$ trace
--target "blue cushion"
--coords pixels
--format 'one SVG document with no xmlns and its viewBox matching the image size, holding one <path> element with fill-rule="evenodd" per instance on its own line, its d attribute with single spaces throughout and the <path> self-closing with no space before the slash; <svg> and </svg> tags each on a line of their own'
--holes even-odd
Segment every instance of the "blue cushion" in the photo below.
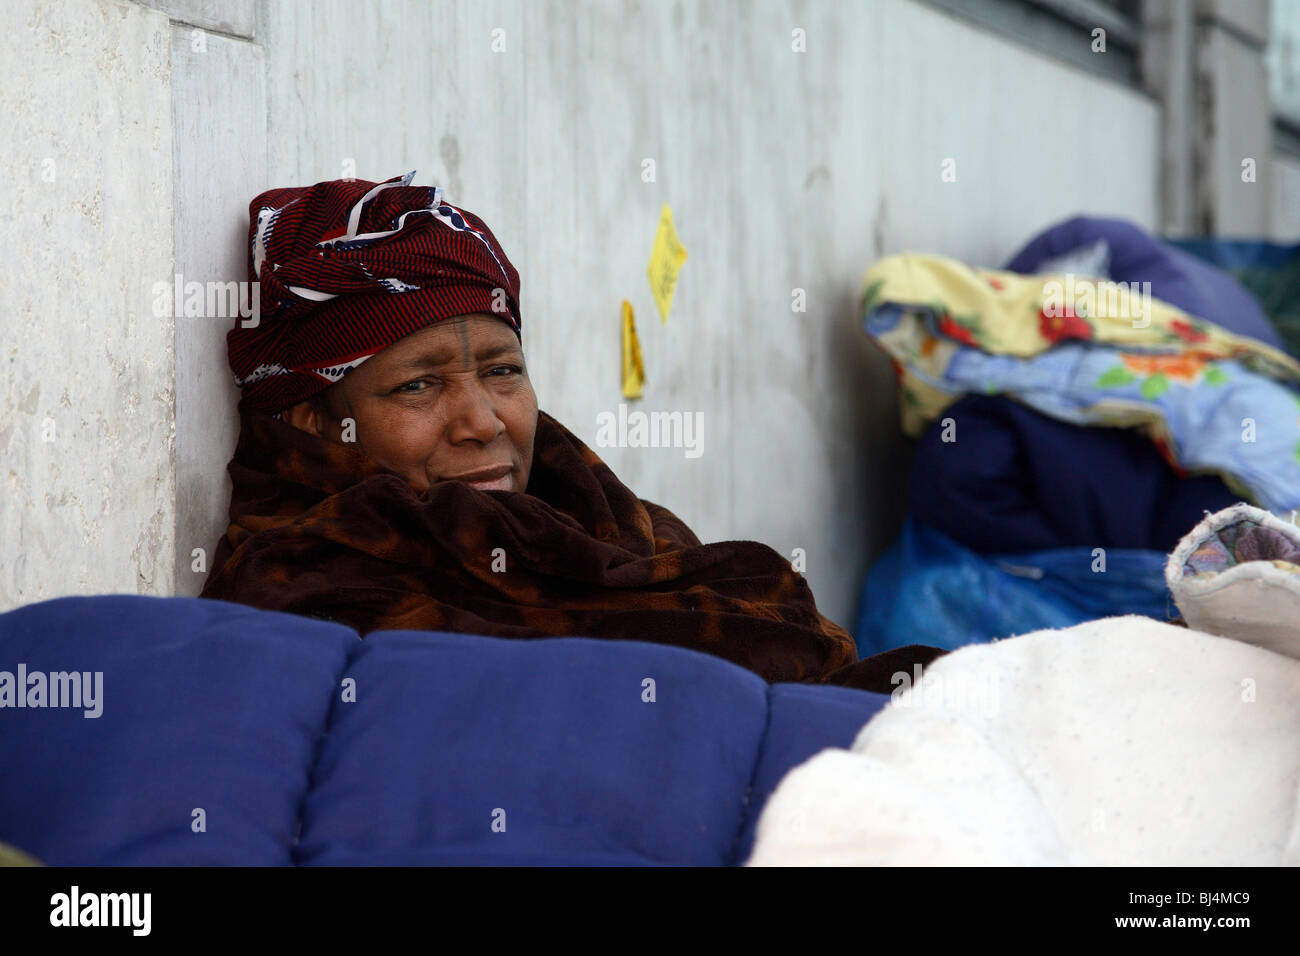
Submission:
<svg viewBox="0 0 1300 956">
<path fill-rule="evenodd" d="M 0 708 L 0 842 L 7 842 L 52 865 L 288 865 L 300 801 L 306 792 L 313 754 L 351 646 L 361 643 L 354 632 L 341 626 L 219 601 L 118 595 L 59 598 L 0 614 L 0 670 L 102 672 L 101 715 L 87 718 L 83 708 Z M 191 830 L 196 807 L 206 813 L 206 833 Z"/>
<path fill-rule="evenodd" d="M 722 659 L 666 645 L 570 638 L 515 640 L 424 632 L 380 631 L 362 640 L 339 625 L 212 600 L 123 595 L 55 599 L 0 615 L 0 672 L 102 672 L 98 717 L 84 717 L 84 708 L 0 708 L 0 839 L 54 865 L 477 864 L 734 864 L 748 856 L 760 807 L 785 772 L 825 746 L 846 746 L 886 697 L 843 688 L 764 684 L 757 676 Z M 205 810 L 205 833 L 191 830 L 195 808 Z M 355 682 L 355 702 L 345 699 L 346 677 Z"/>
<path fill-rule="evenodd" d="M 848 748 L 866 723 L 891 699 L 889 695 L 839 687 L 792 684 L 774 684 L 769 689 L 769 722 L 764 747 L 759 759 L 745 808 L 745 815 L 735 861 L 742 864 L 751 853 L 758 819 L 764 805 L 786 773 L 827 747 Z"/>
<path fill-rule="evenodd" d="M 515 640 L 426 632 L 382 631 L 369 634 L 346 672 L 355 682 L 356 702 L 346 703 L 336 694 L 330 726 L 306 805 L 297 862 L 328 865 L 443 864 L 724 864 L 734 862 L 744 796 L 752 778 L 765 724 L 767 685 L 755 675 L 719 658 L 664 645 L 578 638 Z M 654 681 L 654 702 L 644 701 L 646 678 Z"/>
<path fill-rule="evenodd" d="M 1159 239 L 1128 220 L 1078 216 L 1054 225 L 1035 237 L 1006 264 L 1009 271 L 1031 274 L 1045 261 L 1104 240 L 1110 252 L 1109 279 L 1120 283 L 1151 281 L 1151 294 L 1157 299 L 1244 336 L 1252 337 L 1282 350 L 1286 347 L 1256 298 L 1229 274 Z"/>
</svg>

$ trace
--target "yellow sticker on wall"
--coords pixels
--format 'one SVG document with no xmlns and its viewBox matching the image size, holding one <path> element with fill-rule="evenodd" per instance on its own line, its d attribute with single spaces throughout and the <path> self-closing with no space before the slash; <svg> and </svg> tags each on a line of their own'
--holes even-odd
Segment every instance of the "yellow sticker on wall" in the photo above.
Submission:
<svg viewBox="0 0 1300 956">
<path fill-rule="evenodd" d="M 639 342 L 636 331 L 633 308 L 625 299 L 622 303 L 622 384 L 624 398 L 637 399 L 641 398 L 645 379 Z"/>
<path fill-rule="evenodd" d="M 648 270 L 648 275 L 653 295 L 659 310 L 662 322 L 666 324 L 674 295 L 678 274 L 687 257 L 687 253 L 676 233 L 670 208 L 665 202 L 662 209 Z"/>
</svg>

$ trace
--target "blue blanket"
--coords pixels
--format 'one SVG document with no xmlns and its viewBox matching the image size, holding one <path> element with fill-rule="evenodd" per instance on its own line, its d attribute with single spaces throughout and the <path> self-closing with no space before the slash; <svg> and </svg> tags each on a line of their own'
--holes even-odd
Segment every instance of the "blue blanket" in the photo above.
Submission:
<svg viewBox="0 0 1300 956">
<path fill-rule="evenodd" d="M 1214 513 L 1240 500 L 1216 475 L 1178 476 L 1146 437 L 1131 429 L 1087 427 L 1058 421 L 1005 396 L 967 395 L 944 413 L 956 423 L 957 442 L 943 442 L 943 427 L 937 422 L 920 438 L 908 477 L 908 511 L 921 521 L 978 553 L 992 554 L 1076 547 L 1142 549 L 1167 552 L 1209 511 Z"/>
</svg>

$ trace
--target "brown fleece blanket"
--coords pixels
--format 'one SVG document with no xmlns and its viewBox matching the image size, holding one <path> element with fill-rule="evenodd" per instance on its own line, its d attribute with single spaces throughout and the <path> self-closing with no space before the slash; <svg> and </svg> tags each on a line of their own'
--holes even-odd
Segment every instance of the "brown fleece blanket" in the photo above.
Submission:
<svg viewBox="0 0 1300 956">
<path fill-rule="evenodd" d="M 916 646 L 858 663 L 852 636 L 818 612 L 807 583 L 779 553 L 757 542 L 735 541 L 704 545 L 667 509 L 637 498 L 588 447 L 548 415 L 540 412 L 527 493 L 482 492 L 460 481 L 442 482 L 419 494 L 401 476 L 369 459 L 360 449 L 320 439 L 273 417 L 244 409 L 238 446 L 228 469 L 233 482 L 229 529 L 217 547 L 213 569 L 200 596 L 337 621 L 365 634 L 380 629 L 436 630 L 517 638 L 576 636 L 647 641 L 681 646 L 725 658 L 771 681 L 823 682 L 891 692 L 890 674 L 927 663 L 943 652 Z"/>
</svg>

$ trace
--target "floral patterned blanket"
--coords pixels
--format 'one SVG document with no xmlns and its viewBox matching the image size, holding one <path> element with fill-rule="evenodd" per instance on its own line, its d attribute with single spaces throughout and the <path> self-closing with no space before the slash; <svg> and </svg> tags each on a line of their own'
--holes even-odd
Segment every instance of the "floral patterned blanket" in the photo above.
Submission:
<svg viewBox="0 0 1300 956">
<path fill-rule="evenodd" d="M 1137 283 L 1117 283 L 1072 276 L 1030 276 L 976 268 L 939 256 L 905 255 L 884 258 L 865 273 L 862 302 L 866 331 L 890 359 L 899 381 L 902 430 L 916 438 L 964 393 L 1005 394 L 1055 419 L 1081 424 L 1142 429 L 1178 474 L 1216 473 L 1246 499 L 1280 515 L 1300 508 L 1300 362 L 1279 350 L 1157 301 Z"/>
</svg>

